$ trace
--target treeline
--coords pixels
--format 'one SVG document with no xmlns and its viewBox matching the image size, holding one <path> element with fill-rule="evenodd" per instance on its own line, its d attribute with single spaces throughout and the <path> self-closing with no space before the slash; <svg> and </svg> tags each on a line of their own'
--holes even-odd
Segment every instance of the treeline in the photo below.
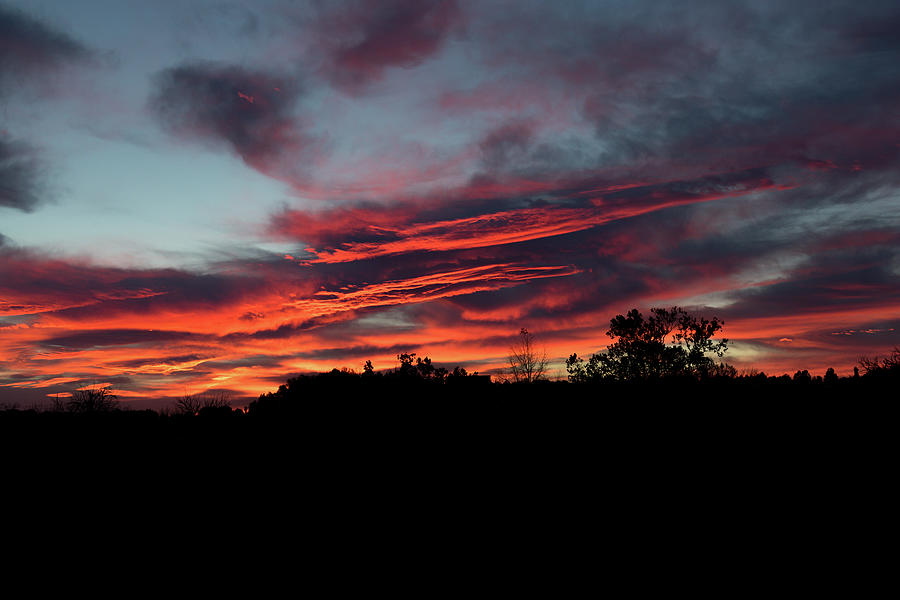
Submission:
<svg viewBox="0 0 900 600">
<path fill-rule="evenodd" d="M 529 381 L 515 381 L 509 371 L 497 376 L 470 374 L 459 368 L 452 371 L 433 369 L 427 357 L 414 363 L 404 362 L 398 368 L 381 372 L 366 369 L 361 372 L 345 368 L 323 373 L 303 375 L 291 378 L 274 392 L 263 394 L 249 406 L 249 413 L 279 404 L 333 398 L 360 398 L 383 401 L 404 397 L 416 397 L 425 401 L 430 397 L 457 396 L 463 400 L 482 396 L 497 399 L 521 399 L 564 400 L 568 397 L 618 401 L 639 399 L 645 392 L 655 395 L 666 391 L 671 392 L 670 398 L 676 400 L 684 393 L 715 396 L 726 401 L 728 394 L 759 393 L 769 397 L 773 394 L 798 396 L 852 393 L 886 386 L 896 391 L 900 382 L 900 349 L 896 349 L 887 358 L 861 359 L 852 376 L 839 377 L 831 367 L 821 375 L 813 375 L 807 370 L 799 370 L 793 374 L 769 375 L 762 371 L 751 369 L 740 372 L 733 366 L 723 362 L 712 363 L 692 372 L 680 371 L 637 377 L 619 377 L 608 373 L 598 374 L 582 364 L 571 364 L 567 380 L 553 380 L 541 376 Z"/>
<path fill-rule="evenodd" d="M 459 395 L 470 396 L 484 392 L 492 386 L 491 376 L 467 372 L 465 368 L 457 366 L 452 370 L 435 366 L 429 357 L 417 357 L 415 353 L 402 353 L 397 356 L 399 364 L 396 368 L 375 372 L 371 361 L 366 361 L 361 372 L 346 368 L 338 369 L 323 373 L 301 375 L 291 378 L 274 392 L 261 395 L 246 408 L 249 415 L 262 415 L 287 411 L 299 407 L 299 401 L 320 401 L 324 398 L 381 402 L 416 397 L 423 399 Z"/>
</svg>

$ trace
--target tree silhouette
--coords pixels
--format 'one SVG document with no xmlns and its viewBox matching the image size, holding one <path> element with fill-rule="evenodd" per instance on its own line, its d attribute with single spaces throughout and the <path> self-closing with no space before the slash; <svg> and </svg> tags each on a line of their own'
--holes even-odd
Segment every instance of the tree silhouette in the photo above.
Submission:
<svg viewBox="0 0 900 600">
<path fill-rule="evenodd" d="M 388 376 L 397 377 L 403 380 L 410 381 L 417 381 L 442 382 L 448 374 L 447 369 L 440 367 L 435 367 L 429 357 L 417 358 L 415 353 L 402 353 L 397 356 L 400 363 L 399 367 Z"/>
<path fill-rule="evenodd" d="M 548 363 L 548 359 L 544 350 L 538 351 L 535 346 L 534 336 L 524 327 L 520 330 L 518 341 L 510 349 L 508 360 L 510 367 L 510 372 L 515 382 L 532 383 L 542 378 Z"/>
<path fill-rule="evenodd" d="M 615 340 L 605 352 L 592 355 L 587 363 L 573 353 L 566 362 L 571 381 L 580 382 L 607 379 L 631 381 L 677 376 L 705 377 L 710 376 L 733 376 L 733 368 L 718 364 L 706 354 L 713 353 L 721 358 L 727 350 L 727 339 L 712 341 L 725 324 L 717 318 L 708 319 L 695 316 L 677 306 L 670 309 L 652 307 L 650 316 L 646 319 L 636 308 L 623 315 L 618 315 L 611 320 L 607 336 Z"/>
<path fill-rule="evenodd" d="M 175 402 L 176 414 L 192 416 L 217 412 L 231 412 L 231 404 L 228 393 L 223 391 L 209 391 L 204 394 L 185 394 Z"/>
<path fill-rule="evenodd" d="M 797 383 L 807 384 L 812 382 L 812 377 L 808 370 L 798 370 L 793 376 L 793 381 Z"/>
<path fill-rule="evenodd" d="M 117 398 L 108 387 L 91 387 L 93 388 L 75 390 L 66 404 L 66 410 L 70 412 L 83 414 L 104 413 L 112 412 L 118 408 Z"/>
<path fill-rule="evenodd" d="M 889 356 L 882 358 L 877 356 L 873 358 L 861 357 L 858 362 L 863 369 L 866 376 L 873 377 L 881 377 L 893 375 L 896 376 L 900 375 L 900 347 L 895 347 Z"/>
<path fill-rule="evenodd" d="M 196 394 L 185 394 L 175 402 L 175 409 L 177 414 L 193 416 L 199 413 L 199 411 L 202 406 L 200 399 Z"/>
</svg>

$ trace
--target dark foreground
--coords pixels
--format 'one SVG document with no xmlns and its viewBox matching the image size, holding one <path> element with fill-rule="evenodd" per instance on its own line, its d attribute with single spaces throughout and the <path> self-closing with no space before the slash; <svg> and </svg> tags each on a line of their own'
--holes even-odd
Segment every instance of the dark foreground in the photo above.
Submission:
<svg viewBox="0 0 900 600">
<path fill-rule="evenodd" d="M 431 585 L 458 585 L 457 570 L 473 577 L 496 573 L 547 592 L 569 591 L 571 575 L 621 579 L 630 586 L 662 585 L 693 589 L 770 589 L 770 581 L 814 570 L 837 561 L 843 570 L 884 531 L 896 467 L 896 387 L 880 385 L 736 386 L 725 382 L 720 385 L 489 385 L 457 388 L 417 386 L 384 388 L 376 395 L 360 395 L 362 388 L 326 391 L 303 385 L 293 394 L 263 398 L 246 413 L 224 409 L 191 416 L 132 411 L 80 414 L 9 411 L 0 414 L 0 433 L 8 496 L 15 499 L 15 516 L 28 504 L 68 522 L 122 526 L 125 535 L 136 522 L 202 522 L 219 549 L 226 546 L 237 527 L 291 540 L 288 545 L 313 557 L 310 568 L 342 578 L 356 555 L 365 564 L 391 563 L 396 570 L 364 569 L 366 580 L 413 585 L 409 572 L 421 573 Z M 256 553 L 260 545 L 237 550 Z"/>
<path fill-rule="evenodd" d="M 244 411 L 225 406 L 206 409 L 190 415 L 131 410 L 79 413 L 11 409 L 0 411 L 0 433 L 6 443 L 16 440 L 32 445 L 111 443 L 123 446 L 206 439 L 235 448 L 245 443 L 282 444 L 308 447 L 311 453 L 390 449 L 411 452 L 426 448 L 447 454 L 473 452 L 483 447 L 521 452 L 608 452 L 619 454 L 667 444 L 709 453 L 725 446 L 748 454 L 771 451 L 773 447 L 808 444 L 835 447 L 849 442 L 874 448 L 895 425 L 895 405 L 899 393 L 894 381 L 860 380 L 844 379 L 833 384 L 781 385 L 731 382 L 581 385 L 556 382 L 525 385 L 484 384 L 427 386 L 304 385 L 262 396 Z"/>
</svg>

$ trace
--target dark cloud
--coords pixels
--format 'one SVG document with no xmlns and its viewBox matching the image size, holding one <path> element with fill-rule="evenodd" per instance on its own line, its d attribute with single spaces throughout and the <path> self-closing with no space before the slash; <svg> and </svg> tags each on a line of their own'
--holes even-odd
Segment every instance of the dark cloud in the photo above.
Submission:
<svg viewBox="0 0 900 600">
<path fill-rule="evenodd" d="M 17 10 L 0 5 L 0 95 L 8 91 L 9 86 L 20 85 L 30 79 L 67 64 L 90 59 L 94 55 L 91 50 L 65 33 L 57 30 Z"/>
<path fill-rule="evenodd" d="M 900 305 L 900 278 L 891 267 L 900 254 L 896 248 L 877 247 L 861 252 L 857 249 L 850 252 L 830 252 L 824 255 L 806 260 L 781 280 L 770 285 L 736 292 L 733 296 L 739 301 L 727 308 L 727 312 L 745 319 L 768 317 L 773 315 L 789 317 L 820 313 L 827 314 L 831 313 L 838 314 L 851 311 L 869 314 L 871 319 L 881 318 L 877 309 Z"/>
<path fill-rule="evenodd" d="M 0 5 L 0 98 L 26 86 L 33 88 L 33 84 L 45 85 L 52 82 L 54 74 L 62 67 L 87 61 L 94 56 L 93 51 L 63 32 L 57 30 L 17 10 Z M 0 206 L 31 212 L 46 198 L 42 175 L 43 162 L 35 147 L 23 141 L 11 139 L 5 129 L 0 134 Z"/>
<path fill-rule="evenodd" d="M 281 367 L 285 359 L 281 356 L 263 355 L 249 355 L 238 359 L 228 360 L 215 359 L 203 362 L 203 368 L 213 373 L 220 371 L 226 371 L 234 369 L 265 367 L 276 369 Z"/>
<path fill-rule="evenodd" d="M 337 320 L 331 315 L 323 317 L 304 319 L 298 322 L 286 322 L 274 328 L 262 329 L 254 331 L 243 331 L 226 334 L 221 337 L 221 341 L 232 342 L 274 340 L 288 339 L 294 337 L 300 332 L 311 330 L 331 323 Z M 345 313 L 339 320 L 351 318 L 356 315 L 352 313 Z"/>
<path fill-rule="evenodd" d="M 190 11 L 185 20 L 185 24 L 188 31 L 182 43 L 187 46 L 191 45 L 191 39 L 196 37 L 214 35 L 233 41 L 237 35 L 253 40 L 259 36 L 261 32 L 260 14 L 255 11 L 253 7 L 237 2 L 233 3 L 223 2 L 218 4 L 190 6 Z"/>
<path fill-rule="evenodd" d="M 64 335 L 47 338 L 40 343 L 44 346 L 51 348 L 82 349 L 113 346 L 138 345 L 185 342 L 210 341 L 213 337 L 188 332 L 176 331 L 164 331 L 137 329 L 108 329 L 104 330 L 93 330 L 70 333 Z"/>
<path fill-rule="evenodd" d="M 871 354 L 873 346 L 881 349 L 875 352 L 882 352 L 886 355 L 892 348 L 900 347 L 900 319 L 889 319 L 876 318 L 870 321 L 862 323 L 853 327 L 827 328 L 812 333 L 811 338 L 822 343 L 838 343 L 845 348 L 851 349 L 858 355 Z"/>
<path fill-rule="evenodd" d="M 459 10 L 456 0 L 361 0 L 331 7 L 320 23 L 334 41 L 326 76 L 344 90 L 355 92 L 367 83 L 381 77 L 385 69 L 392 67 L 412 67 L 419 64 L 439 50 L 452 27 L 459 20 Z"/>
<path fill-rule="evenodd" d="M 896 2 L 873 2 L 863 7 L 853 2 L 791 3 L 683 2 L 677 8 L 666 3 L 631 2 L 613 6 L 597 3 L 577 4 L 562 11 L 551 5 L 522 3 L 513 14 L 488 5 L 475 5 L 476 15 L 471 18 L 471 38 L 483 41 L 478 48 L 487 67 L 502 65 L 507 77 L 506 95 L 528 102 L 543 103 L 530 81 L 541 81 L 540 94 L 548 90 L 581 104 L 583 116 L 594 126 L 596 140 L 592 168 L 634 168 L 671 178 L 685 178 L 690 170 L 731 171 L 761 166 L 798 165 L 805 161 L 830 161 L 847 175 L 853 168 L 897 170 L 899 125 L 896 108 L 900 95 L 900 47 L 893 32 L 900 15 Z M 573 161 L 584 161 L 583 152 L 556 151 L 544 170 L 571 170 Z M 493 107 L 506 97 L 492 90 Z"/>
<path fill-rule="evenodd" d="M 298 357 L 317 360 L 332 360 L 336 362 L 342 361 L 346 364 L 353 362 L 364 364 L 364 360 L 368 357 L 381 354 L 395 355 L 409 351 L 410 344 L 377 345 L 373 344 L 364 344 L 364 345 L 317 349 L 313 351 L 297 353 Z"/>
<path fill-rule="evenodd" d="M 212 355 L 189 354 L 183 354 L 156 358 L 154 357 L 141 358 L 121 361 L 112 361 L 108 364 L 112 367 L 126 369 L 134 369 L 150 365 L 169 365 L 173 366 L 212 358 Z"/>
<path fill-rule="evenodd" d="M 165 129 L 178 137 L 225 145 L 251 167 L 271 176 L 289 180 L 297 177 L 308 168 L 313 142 L 301 129 L 294 115 L 295 104 L 301 93 L 294 78 L 230 65 L 212 63 L 191 63 L 168 69 L 156 75 L 154 82 L 155 90 L 150 100 L 150 108 Z"/>
<path fill-rule="evenodd" d="M 741 19 L 730 18 L 731 6 L 712 7 L 710 11 L 686 11 L 669 23 L 680 30 L 679 47 L 707 48 L 690 60 L 668 65 L 653 74 L 630 73 L 633 84 L 621 100 L 602 78 L 584 83 L 589 92 L 586 114 L 596 122 L 597 135 L 608 146 L 607 161 L 661 159 L 702 164 L 707 167 L 731 168 L 735 164 L 774 165 L 806 158 L 829 160 L 848 168 L 856 160 L 868 167 L 895 163 L 898 153 L 894 141 L 900 129 L 895 107 L 900 94 L 897 66 L 900 56 L 900 45 L 881 43 L 882 35 L 871 35 L 875 13 L 884 12 L 877 20 L 896 21 L 900 10 L 873 5 L 870 13 L 848 2 L 826 11 L 812 4 L 778 5 L 760 3 L 740 9 Z M 660 35 L 649 28 L 642 31 L 638 39 L 651 41 Z M 659 23 L 659 13 L 650 23 Z M 796 36 L 803 30 L 802 43 Z M 868 43 L 859 43 L 861 34 Z"/>
<path fill-rule="evenodd" d="M 507 166 L 510 161 L 520 158 L 521 154 L 531 145 L 533 134 L 532 128 L 528 123 L 518 122 L 512 122 L 493 130 L 486 135 L 479 145 L 482 156 L 482 162 L 485 169 L 492 171 Z"/>
<path fill-rule="evenodd" d="M 27 212 L 33 211 L 42 201 L 46 196 L 42 178 L 43 166 L 41 158 L 33 147 L 23 142 L 10 139 L 3 135 L 0 139 L 0 207 L 13 208 Z"/>
</svg>

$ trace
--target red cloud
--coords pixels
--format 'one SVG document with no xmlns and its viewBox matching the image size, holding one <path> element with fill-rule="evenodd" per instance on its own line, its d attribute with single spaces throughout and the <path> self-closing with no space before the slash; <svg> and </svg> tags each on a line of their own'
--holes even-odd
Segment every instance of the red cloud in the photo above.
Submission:
<svg viewBox="0 0 900 600">
<path fill-rule="evenodd" d="M 343 209 L 312 215 L 300 212 L 288 212 L 280 215 L 272 222 L 272 231 L 280 236 L 294 237 L 310 243 L 323 242 L 327 247 L 323 249 L 307 248 L 314 256 L 305 263 L 339 263 L 420 251 L 452 251 L 508 244 L 578 232 L 611 222 L 681 205 L 710 201 L 780 187 L 765 177 L 751 175 L 741 177 L 726 185 L 715 182 L 703 181 L 681 186 L 648 186 L 642 191 L 634 185 L 618 185 L 605 189 L 611 193 L 608 200 L 600 195 L 601 189 L 590 189 L 589 193 L 598 195 L 591 199 L 591 206 L 568 207 L 559 205 L 494 212 L 456 219 L 416 222 L 414 214 L 408 208 L 377 211 L 371 208 Z M 575 190 L 571 195 L 581 197 L 584 190 Z"/>
</svg>

